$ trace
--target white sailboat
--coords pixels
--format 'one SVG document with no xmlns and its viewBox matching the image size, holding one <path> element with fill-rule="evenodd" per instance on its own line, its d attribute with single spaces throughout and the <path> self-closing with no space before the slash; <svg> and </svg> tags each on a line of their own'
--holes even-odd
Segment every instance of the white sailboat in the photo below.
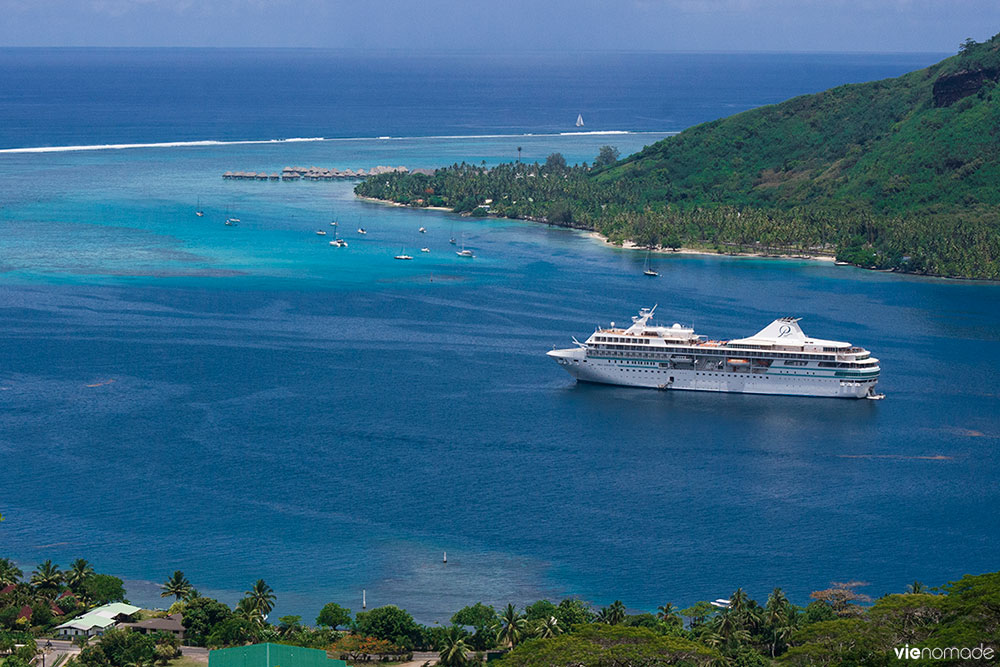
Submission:
<svg viewBox="0 0 1000 667">
<path fill-rule="evenodd" d="M 644 275 L 651 277 L 658 277 L 659 273 L 651 268 L 650 263 L 650 251 L 647 251 L 647 256 L 645 262 L 644 271 Z"/>
<path fill-rule="evenodd" d="M 198 199 L 197 207 L 195 213 L 197 217 L 204 217 L 204 214 L 205 215 L 200 203 L 200 196 Z"/>
<path fill-rule="evenodd" d="M 582 114 L 578 114 L 578 117 L 575 123 L 576 127 L 583 127 L 584 125 Z"/>
</svg>

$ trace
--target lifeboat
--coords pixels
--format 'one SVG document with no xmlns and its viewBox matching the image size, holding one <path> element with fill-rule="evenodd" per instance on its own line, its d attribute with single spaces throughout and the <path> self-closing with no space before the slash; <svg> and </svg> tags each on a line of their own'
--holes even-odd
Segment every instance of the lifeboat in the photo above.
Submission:
<svg viewBox="0 0 1000 667">
<path fill-rule="evenodd" d="M 742 359 L 727 359 L 727 363 L 732 366 L 749 366 L 749 361 Z"/>
</svg>

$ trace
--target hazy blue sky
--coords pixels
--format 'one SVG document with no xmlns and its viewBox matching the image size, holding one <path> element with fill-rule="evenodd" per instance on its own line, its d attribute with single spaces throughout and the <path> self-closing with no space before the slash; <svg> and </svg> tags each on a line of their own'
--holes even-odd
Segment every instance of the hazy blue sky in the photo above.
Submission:
<svg viewBox="0 0 1000 667">
<path fill-rule="evenodd" d="M 0 0 L 0 46 L 296 46 L 427 51 L 524 49 L 533 50 L 782 51 L 902 51 L 953 52 L 966 36 L 982 40 L 1000 31 L 1000 0 L 227 0 Z"/>
</svg>

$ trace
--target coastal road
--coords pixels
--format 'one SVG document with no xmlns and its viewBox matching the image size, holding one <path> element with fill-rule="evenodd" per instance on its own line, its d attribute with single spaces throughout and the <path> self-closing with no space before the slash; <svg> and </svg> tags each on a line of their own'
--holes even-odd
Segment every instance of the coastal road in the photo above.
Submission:
<svg viewBox="0 0 1000 667">
<path fill-rule="evenodd" d="M 36 640 L 39 649 L 45 647 L 47 642 L 51 644 L 51 651 L 46 654 L 45 663 L 52 664 L 62 654 L 74 655 L 79 653 L 79 647 L 73 644 L 70 640 L 39 638 Z M 182 655 L 197 661 L 207 663 L 208 661 L 208 649 L 203 647 L 187 646 L 181 646 Z"/>
</svg>

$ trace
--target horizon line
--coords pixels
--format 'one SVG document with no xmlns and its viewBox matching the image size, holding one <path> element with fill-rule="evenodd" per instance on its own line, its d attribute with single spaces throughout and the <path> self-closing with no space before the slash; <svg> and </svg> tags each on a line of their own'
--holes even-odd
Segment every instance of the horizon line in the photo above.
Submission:
<svg viewBox="0 0 1000 667">
<path fill-rule="evenodd" d="M 343 53 L 358 55 L 380 54 L 403 55 L 410 57 L 432 55 L 480 55 L 494 57 L 498 55 L 515 56 L 538 55 L 767 55 L 928 55 L 957 54 L 950 51 L 936 50 L 891 50 L 887 51 L 869 50 L 778 50 L 761 49 L 729 50 L 712 49 L 706 50 L 621 49 L 523 49 L 515 51 L 500 49 L 447 49 L 375 48 L 313 46 L 205 45 L 39 45 L 1 45 L 0 51 L 51 49 L 50 50 L 148 50 L 261 51 L 309 51 Z"/>
</svg>

